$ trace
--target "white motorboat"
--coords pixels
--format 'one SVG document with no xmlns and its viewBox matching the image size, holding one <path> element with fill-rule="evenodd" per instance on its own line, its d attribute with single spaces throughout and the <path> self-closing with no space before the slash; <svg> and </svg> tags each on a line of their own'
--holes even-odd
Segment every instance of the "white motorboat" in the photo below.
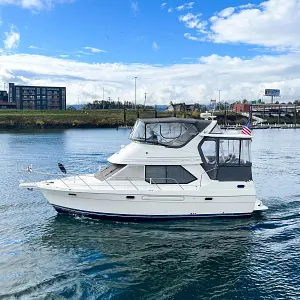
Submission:
<svg viewBox="0 0 300 300">
<path fill-rule="evenodd" d="M 214 120 L 203 120 L 172 118 L 160 119 L 138 119 L 130 135 L 131 143 L 107 159 L 111 165 L 94 174 L 67 176 L 57 179 L 38 182 L 19 184 L 22 188 L 39 189 L 57 211 L 100 218 L 111 218 L 136 220 L 141 219 L 169 219 L 226 216 L 243 216 L 250 215 L 256 211 L 263 211 L 268 208 L 259 200 L 257 200 L 255 188 L 252 178 L 252 167 L 250 151 L 251 143 L 251 136 L 223 132 Z"/>
</svg>

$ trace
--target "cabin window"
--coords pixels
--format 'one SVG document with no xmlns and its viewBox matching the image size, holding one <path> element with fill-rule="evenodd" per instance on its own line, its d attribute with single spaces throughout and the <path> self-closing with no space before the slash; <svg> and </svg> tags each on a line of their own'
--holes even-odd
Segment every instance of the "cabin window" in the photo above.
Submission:
<svg viewBox="0 0 300 300">
<path fill-rule="evenodd" d="M 246 165 L 251 164 L 250 149 L 250 145 L 251 141 L 247 139 L 248 140 L 230 139 L 220 139 L 219 142 L 219 165 L 233 165 L 231 166 L 240 165 Z"/>
<path fill-rule="evenodd" d="M 219 142 L 219 164 L 222 165 L 230 164 L 231 165 L 239 165 L 239 161 L 240 157 L 239 153 L 240 151 L 240 140 L 220 139 Z"/>
<path fill-rule="evenodd" d="M 100 179 L 98 180 L 104 181 L 109 178 L 116 173 L 125 167 L 127 165 L 119 164 L 112 164 L 108 166 L 101 170 L 97 173 L 95 174 L 95 178 Z"/>
<path fill-rule="evenodd" d="M 145 166 L 145 179 L 148 183 L 159 184 L 188 184 L 198 179 L 183 167 L 181 166 Z"/>
<path fill-rule="evenodd" d="M 240 160 L 240 164 L 242 165 L 246 165 L 251 164 L 251 158 L 250 145 L 251 141 L 249 140 L 241 140 L 241 145 Z"/>
<path fill-rule="evenodd" d="M 202 144 L 201 148 L 202 152 L 207 163 L 207 164 L 211 165 L 215 165 L 216 163 L 217 158 L 216 149 L 217 149 L 216 145 L 216 141 L 214 140 L 207 140 Z"/>
</svg>

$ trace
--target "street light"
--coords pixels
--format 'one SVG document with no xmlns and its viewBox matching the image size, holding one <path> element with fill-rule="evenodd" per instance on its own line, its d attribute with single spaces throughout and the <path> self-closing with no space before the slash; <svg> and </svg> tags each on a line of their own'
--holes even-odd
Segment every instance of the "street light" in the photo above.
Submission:
<svg viewBox="0 0 300 300">
<path fill-rule="evenodd" d="M 135 111 L 136 109 L 136 81 L 137 77 L 134 77 L 135 81 Z"/>
</svg>

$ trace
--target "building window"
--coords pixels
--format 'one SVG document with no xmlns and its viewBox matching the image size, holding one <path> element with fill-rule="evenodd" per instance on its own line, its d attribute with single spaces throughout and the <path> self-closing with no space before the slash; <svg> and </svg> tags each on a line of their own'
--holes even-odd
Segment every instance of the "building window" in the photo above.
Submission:
<svg viewBox="0 0 300 300">
<path fill-rule="evenodd" d="M 181 166 L 145 166 L 145 180 L 149 183 L 158 184 L 187 184 L 197 180 L 197 178 Z"/>
</svg>

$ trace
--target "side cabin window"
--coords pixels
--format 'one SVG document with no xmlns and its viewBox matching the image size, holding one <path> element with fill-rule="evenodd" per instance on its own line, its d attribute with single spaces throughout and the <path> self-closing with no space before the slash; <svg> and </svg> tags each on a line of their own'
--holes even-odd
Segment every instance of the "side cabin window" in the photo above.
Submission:
<svg viewBox="0 0 300 300">
<path fill-rule="evenodd" d="M 111 164 L 100 171 L 94 175 L 95 177 L 96 178 L 102 181 L 104 181 L 106 180 L 119 171 L 125 167 L 127 165 L 119 164 Z"/>
<path fill-rule="evenodd" d="M 250 140 L 243 140 L 235 139 L 237 140 L 224 139 L 220 139 L 219 142 L 219 165 L 230 165 L 235 166 L 233 165 L 242 166 L 251 165 L 250 148 Z"/>
<path fill-rule="evenodd" d="M 145 123 L 139 120 L 135 125 L 131 134 L 130 135 L 131 140 L 143 143 L 150 144 L 160 145 L 172 148 L 178 148 L 183 146 L 186 144 L 198 134 L 198 131 L 195 125 L 190 123 L 173 122 L 166 123 L 162 122 L 150 123 Z"/>
<path fill-rule="evenodd" d="M 208 165 L 215 165 L 217 162 L 217 144 L 215 140 L 207 140 L 202 144 L 201 149 Z"/>
<path fill-rule="evenodd" d="M 181 166 L 145 166 L 145 181 L 149 183 L 158 184 L 188 184 L 198 179 L 183 167 Z"/>
</svg>

